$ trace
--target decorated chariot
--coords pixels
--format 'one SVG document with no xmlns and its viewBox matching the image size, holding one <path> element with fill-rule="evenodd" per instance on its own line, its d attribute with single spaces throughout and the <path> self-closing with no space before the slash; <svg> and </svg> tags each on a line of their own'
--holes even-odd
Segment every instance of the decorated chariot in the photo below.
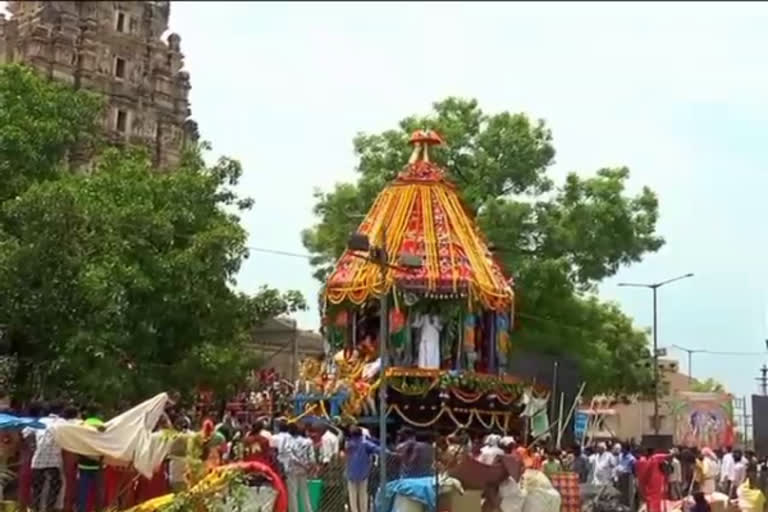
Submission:
<svg viewBox="0 0 768 512">
<path fill-rule="evenodd" d="M 506 277 L 454 186 L 440 167 L 430 160 L 429 148 L 444 143 L 437 133 L 428 130 L 416 132 L 409 138 L 414 150 L 409 161 L 393 182 L 381 191 L 328 278 L 324 290 L 324 327 L 329 349 L 326 359 L 304 361 L 296 387 L 294 416 L 311 414 L 364 423 L 385 414 L 389 422 L 448 431 L 464 428 L 486 431 L 513 432 L 520 430 L 521 399 L 528 387 L 505 371 L 512 352 L 510 336 L 514 320 L 514 294 L 512 280 Z M 381 411 L 375 397 L 381 386 L 385 386 L 387 411 Z"/>
</svg>

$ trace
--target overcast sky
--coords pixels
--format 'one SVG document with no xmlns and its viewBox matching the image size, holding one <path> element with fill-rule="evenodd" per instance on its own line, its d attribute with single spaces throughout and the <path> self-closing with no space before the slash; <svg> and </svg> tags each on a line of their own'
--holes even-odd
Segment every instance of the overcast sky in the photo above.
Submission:
<svg viewBox="0 0 768 512">
<path fill-rule="evenodd" d="M 768 67 L 764 66 L 768 42 L 768 5 L 760 3 L 535 3 L 347 3 L 177 2 L 172 5 L 171 28 L 180 34 L 192 83 L 192 113 L 215 151 L 242 159 L 246 172 L 241 191 L 255 198 L 255 207 L 245 218 L 252 246 L 301 253 L 300 230 L 312 224 L 313 189 L 354 178 L 351 140 L 357 131 L 373 132 L 391 128 L 405 115 L 428 112 L 431 102 L 452 95 L 475 97 L 488 112 L 507 109 L 545 118 L 553 131 L 558 160 L 552 174 L 560 180 L 569 170 L 589 174 L 601 166 L 629 165 L 634 189 L 647 184 L 659 194 L 661 215 L 659 230 L 668 244 L 658 253 L 630 267 L 601 287 L 602 298 L 618 301 L 642 328 L 651 324 L 651 291 L 616 287 L 619 281 L 655 281 L 693 271 L 697 276 L 659 291 L 659 345 L 674 344 L 717 351 L 765 351 L 768 234 L 764 227 L 768 206 L 763 200 L 768 182 L 765 131 L 768 114 Z M 252 252 L 238 283 L 246 291 L 263 284 L 302 290 L 314 306 L 318 286 L 305 259 Z M 694 377 L 717 377 L 738 395 L 752 393 L 763 356 L 741 357 L 694 354 Z M 318 326 L 316 308 L 297 317 L 304 328 Z M 671 355 L 686 364 L 685 354 L 671 350 Z"/>
</svg>

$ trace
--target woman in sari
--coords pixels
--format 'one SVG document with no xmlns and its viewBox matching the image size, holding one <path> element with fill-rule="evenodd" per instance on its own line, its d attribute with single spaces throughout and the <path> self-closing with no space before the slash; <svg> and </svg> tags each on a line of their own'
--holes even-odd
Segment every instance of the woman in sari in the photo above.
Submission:
<svg viewBox="0 0 768 512">
<path fill-rule="evenodd" d="M 647 458 L 647 466 L 643 467 L 642 474 L 638 474 L 639 479 L 638 484 L 643 498 L 646 504 L 647 512 L 662 512 L 662 505 L 665 494 L 667 475 L 663 468 L 667 462 L 667 454 L 663 453 L 657 453 Z"/>
</svg>

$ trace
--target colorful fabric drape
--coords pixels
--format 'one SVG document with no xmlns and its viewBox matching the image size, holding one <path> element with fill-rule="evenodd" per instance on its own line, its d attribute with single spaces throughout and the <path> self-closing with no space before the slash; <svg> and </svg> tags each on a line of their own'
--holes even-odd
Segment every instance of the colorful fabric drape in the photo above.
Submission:
<svg viewBox="0 0 768 512">
<path fill-rule="evenodd" d="M 345 346 L 346 342 L 343 329 L 333 326 L 328 326 L 327 331 L 327 340 L 331 350 L 335 351 L 340 349 Z"/>
<path fill-rule="evenodd" d="M 508 315 L 505 313 L 496 313 L 496 350 L 498 357 L 498 364 L 500 368 L 505 368 L 507 364 L 511 348 L 509 337 L 510 324 Z"/>
<path fill-rule="evenodd" d="M 485 366 L 485 373 L 495 374 L 497 369 L 496 344 L 496 334 L 495 313 L 487 313 L 483 315 L 485 336 L 484 341 L 485 350 L 483 355 Z"/>
<path fill-rule="evenodd" d="M 581 496 L 579 476 L 577 473 L 569 472 L 559 472 L 549 476 L 551 482 L 554 488 L 560 493 L 561 499 L 561 512 L 581 512 Z"/>
<path fill-rule="evenodd" d="M 476 333 L 476 315 L 471 313 L 467 313 L 464 319 L 463 345 L 466 362 L 465 368 L 471 371 L 474 369 L 474 365 L 477 358 Z"/>
<path fill-rule="evenodd" d="M 396 349 L 401 349 L 405 346 L 406 336 L 406 325 L 405 316 L 402 311 L 396 308 L 391 311 L 389 317 L 390 345 Z"/>
<path fill-rule="evenodd" d="M 333 325 L 337 327 L 344 328 L 349 324 L 348 312 L 346 310 L 342 310 L 338 312 L 333 321 Z"/>
</svg>

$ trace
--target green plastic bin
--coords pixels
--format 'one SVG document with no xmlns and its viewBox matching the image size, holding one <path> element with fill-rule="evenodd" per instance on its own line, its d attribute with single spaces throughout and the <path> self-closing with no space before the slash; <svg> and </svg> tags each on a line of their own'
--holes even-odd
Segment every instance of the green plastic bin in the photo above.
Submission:
<svg viewBox="0 0 768 512">
<path fill-rule="evenodd" d="M 320 506 L 323 490 L 323 480 L 308 480 L 308 489 L 310 502 L 314 512 L 320 512 Z M 305 512 L 303 500 L 300 499 L 300 494 L 297 496 L 299 512 Z"/>
</svg>

